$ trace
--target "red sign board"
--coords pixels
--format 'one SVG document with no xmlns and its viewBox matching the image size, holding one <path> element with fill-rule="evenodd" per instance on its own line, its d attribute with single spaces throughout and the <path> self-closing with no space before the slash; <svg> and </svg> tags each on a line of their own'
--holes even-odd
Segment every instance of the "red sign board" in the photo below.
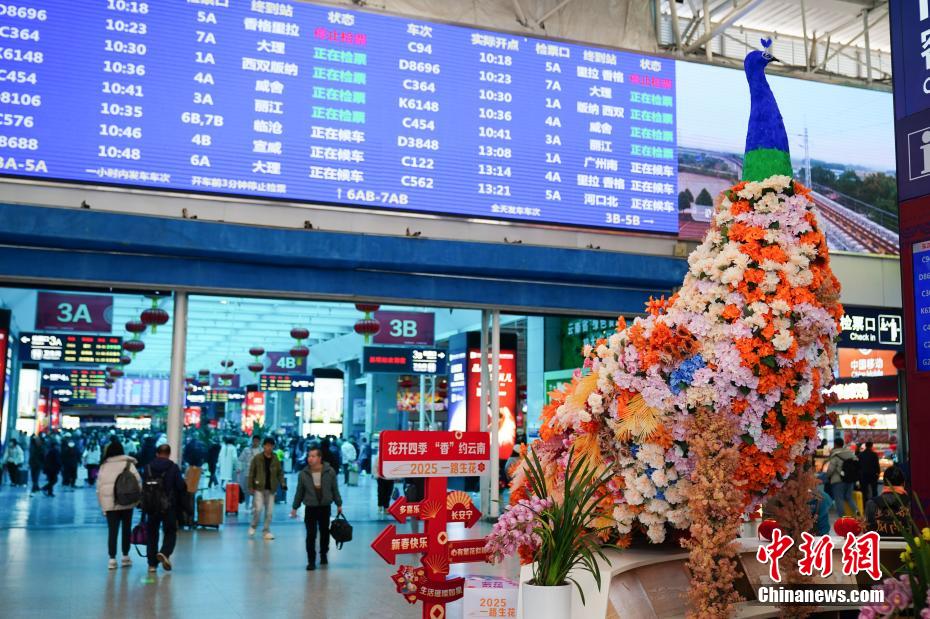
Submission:
<svg viewBox="0 0 930 619">
<path fill-rule="evenodd" d="M 516 352 L 512 350 L 501 350 L 499 368 L 499 460 L 507 460 L 512 454 L 516 440 L 516 409 L 517 403 L 516 366 Z M 467 430 L 474 431 L 480 429 L 481 380 L 481 361 L 479 348 L 468 350 L 467 403 Z M 491 355 L 489 354 L 488 362 L 490 366 Z"/>
<path fill-rule="evenodd" d="M 433 345 L 435 337 L 435 318 L 434 313 L 416 312 L 379 311 L 374 313 L 374 319 L 380 323 L 380 330 L 373 338 L 373 342 L 377 344 L 406 345 Z"/>
<path fill-rule="evenodd" d="M 112 329 L 113 297 L 108 295 L 65 294 L 50 292 L 38 292 L 35 328 L 39 330 L 104 333 L 110 333 Z"/>
<path fill-rule="evenodd" d="M 411 477 L 426 477 L 473 476 L 487 474 L 490 450 L 489 436 L 488 432 L 410 431 L 383 431 L 380 436 L 379 471 L 383 478 L 396 479 Z"/>
<path fill-rule="evenodd" d="M 247 434 L 251 435 L 255 421 L 263 426 L 265 419 L 265 392 L 247 392 L 245 404 L 242 409 L 241 426 L 242 430 Z"/>
</svg>

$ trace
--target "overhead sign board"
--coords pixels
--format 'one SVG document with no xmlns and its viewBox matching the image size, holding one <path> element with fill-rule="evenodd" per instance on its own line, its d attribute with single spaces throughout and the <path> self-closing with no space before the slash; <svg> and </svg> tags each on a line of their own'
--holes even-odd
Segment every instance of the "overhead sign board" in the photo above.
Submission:
<svg viewBox="0 0 930 619">
<path fill-rule="evenodd" d="M 309 375 L 289 374 L 261 374 L 259 378 L 259 391 L 267 392 L 271 391 L 296 392 L 312 392 L 314 389 L 314 377 Z"/>
<path fill-rule="evenodd" d="M 445 374 L 447 370 L 447 354 L 445 350 L 420 347 L 380 347 L 366 346 L 363 350 L 363 358 L 362 369 L 363 373 L 370 373 L 420 374 L 424 375 Z"/>
<path fill-rule="evenodd" d="M 289 352 L 283 352 L 267 352 L 267 358 L 268 362 L 266 366 L 269 371 L 277 373 L 290 373 L 305 374 L 307 366 L 307 357 L 294 357 L 290 356 Z"/>
<path fill-rule="evenodd" d="M 844 306 L 845 312 L 840 321 L 842 330 L 837 347 L 856 348 L 862 348 L 899 350 L 903 348 L 904 335 L 903 330 L 903 316 L 900 309 L 886 308 L 873 308 L 850 306 Z"/>
<path fill-rule="evenodd" d="M 20 350 L 19 359 L 23 361 L 62 363 L 75 363 L 103 365 L 114 365 L 119 363 L 122 352 L 122 337 L 102 335 L 85 335 L 77 334 L 24 332 L 19 335 Z"/>
<path fill-rule="evenodd" d="M 64 385 L 98 387 L 104 386 L 107 378 L 107 372 L 101 369 L 79 368 L 48 368 L 42 371 L 41 379 L 43 386 L 57 386 Z"/>
<path fill-rule="evenodd" d="M 409 477 L 446 477 L 486 475 L 489 471 L 490 453 L 490 434 L 485 432 L 419 431 L 384 431 L 380 433 L 379 473 L 383 478 L 394 479 Z"/>
<path fill-rule="evenodd" d="M 373 318 L 380 323 L 380 331 L 374 335 L 372 341 L 376 344 L 403 345 L 421 345 L 432 346 L 435 342 L 435 315 L 431 312 L 414 312 L 376 311 Z"/>
<path fill-rule="evenodd" d="M 109 295 L 97 295 L 62 293 L 38 291 L 37 296 L 35 330 L 42 330 L 101 333 L 110 333 L 112 329 L 113 297 Z"/>
</svg>

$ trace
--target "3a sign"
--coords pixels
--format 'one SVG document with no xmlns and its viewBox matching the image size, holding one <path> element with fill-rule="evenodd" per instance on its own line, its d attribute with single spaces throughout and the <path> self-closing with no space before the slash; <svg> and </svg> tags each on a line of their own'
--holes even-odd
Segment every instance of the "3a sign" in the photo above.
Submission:
<svg viewBox="0 0 930 619">
<path fill-rule="evenodd" d="M 903 346 L 903 317 L 900 310 L 887 308 L 882 309 L 846 306 L 845 312 L 840 321 L 842 330 L 838 344 L 839 347 L 900 350 Z"/>
<path fill-rule="evenodd" d="M 106 295 L 87 295 L 46 292 L 38 292 L 35 326 L 36 330 L 70 331 L 100 333 L 110 333 L 112 329 L 113 297 Z"/>
<path fill-rule="evenodd" d="M 374 318 L 381 324 L 381 329 L 373 338 L 373 342 L 377 344 L 404 345 L 420 345 L 433 346 L 435 339 L 435 317 L 433 313 L 419 312 L 407 312 L 379 311 L 374 313 Z"/>
</svg>

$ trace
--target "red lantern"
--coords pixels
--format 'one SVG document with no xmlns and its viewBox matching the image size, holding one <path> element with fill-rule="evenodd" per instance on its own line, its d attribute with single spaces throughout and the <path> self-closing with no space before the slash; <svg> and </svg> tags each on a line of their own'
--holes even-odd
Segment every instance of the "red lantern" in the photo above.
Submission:
<svg viewBox="0 0 930 619">
<path fill-rule="evenodd" d="M 398 383 L 401 389 L 408 390 L 414 387 L 414 380 L 408 376 L 404 376 L 400 378 Z"/>
<path fill-rule="evenodd" d="M 219 378 L 226 381 L 230 381 L 235 377 L 235 373 L 224 372 L 224 373 L 217 374 Z"/>
<path fill-rule="evenodd" d="M 377 320 L 364 318 L 366 319 L 361 319 L 354 324 L 354 329 L 356 333 L 366 336 L 366 339 L 372 335 L 377 334 L 380 330 L 380 324 Z"/>
<path fill-rule="evenodd" d="M 225 368 L 229 368 L 234 367 L 235 363 L 232 359 L 228 359 L 220 361 L 220 365 Z"/>
<path fill-rule="evenodd" d="M 186 377 L 185 380 L 186 384 L 191 385 L 192 385 L 196 382 L 196 378 L 192 377 Z"/>
<path fill-rule="evenodd" d="M 370 304 L 358 303 L 354 305 L 358 311 L 368 314 L 378 311 L 380 309 L 380 305 L 374 304 Z"/>
<path fill-rule="evenodd" d="M 119 363 L 122 365 L 127 365 L 131 363 L 131 357 L 127 355 L 121 355 Z"/>
<path fill-rule="evenodd" d="M 264 365 L 259 362 L 255 362 L 248 364 L 248 368 L 251 372 L 255 373 L 259 373 L 264 369 Z"/>
<path fill-rule="evenodd" d="M 773 533 L 775 529 L 781 529 L 779 523 L 773 519 L 765 519 L 759 524 L 758 533 L 759 538 L 765 541 L 771 541 Z"/>
<path fill-rule="evenodd" d="M 152 327 L 152 334 L 156 333 L 157 327 L 166 324 L 169 319 L 169 314 L 165 310 L 153 305 L 153 307 L 143 311 L 140 317 L 142 323 Z M 153 299 L 153 304 L 157 302 Z"/>
<path fill-rule="evenodd" d="M 894 354 L 892 361 L 893 365 L 897 370 L 901 371 L 905 370 L 905 356 L 903 352 L 899 351 Z"/>
<path fill-rule="evenodd" d="M 302 345 L 298 345 L 291 348 L 289 352 L 290 356 L 296 358 L 304 358 L 308 357 L 309 353 L 309 348 Z"/>
<path fill-rule="evenodd" d="M 209 376 L 210 374 L 210 370 L 208 369 L 202 369 L 197 373 L 201 376 Z"/>
<path fill-rule="evenodd" d="M 290 330 L 290 335 L 293 339 L 298 340 L 298 344 L 302 340 L 306 339 L 309 335 L 309 330 L 305 328 L 299 327 L 295 327 Z"/>
<path fill-rule="evenodd" d="M 138 353 L 145 349 L 145 344 L 142 340 L 134 339 L 132 340 L 124 341 L 122 345 L 123 349 L 131 353 L 133 357 Z"/>
<path fill-rule="evenodd" d="M 264 348 L 258 346 L 254 346 L 249 349 L 249 354 L 256 358 L 262 356 L 265 352 Z"/>
<path fill-rule="evenodd" d="M 837 519 L 834 524 L 834 530 L 840 537 L 846 537 L 847 533 L 852 533 L 857 536 L 861 531 L 861 527 L 859 521 L 852 517 L 848 517 L 844 516 Z"/>
<path fill-rule="evenodd" d="M 128 332 L 135 334 L 139 334 L 144 332 L 147 328 L 146 324 L 139 320 L 131 320 L 125 323 L 125 327 Z"/>
<path fill-rule="evenodd" d="M 119 378 L 124 376 L 123 370 L 113 367 L 107 367 L 107 371 L 110 377 L 115 378 Z"/>
</svg>

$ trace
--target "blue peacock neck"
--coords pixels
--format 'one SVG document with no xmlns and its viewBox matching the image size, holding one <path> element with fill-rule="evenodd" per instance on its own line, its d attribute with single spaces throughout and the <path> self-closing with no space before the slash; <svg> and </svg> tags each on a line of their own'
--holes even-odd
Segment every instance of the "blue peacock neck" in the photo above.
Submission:
<svg viewBox="0 0 930 619">
<path fill-rule="evenodd" d="M 790 161 L 789 146 L 782 116 L 765 74 L 765 67 L 769 61 L 759 52 L 752 52 L 743 63 L 750 91 L 751 103 L 749 123 L 747 134 L 742 179 L 749 181 L 760 181 L 771 176 L 780 175 L 793 176 L 793 171 Z"/>
</svg>

